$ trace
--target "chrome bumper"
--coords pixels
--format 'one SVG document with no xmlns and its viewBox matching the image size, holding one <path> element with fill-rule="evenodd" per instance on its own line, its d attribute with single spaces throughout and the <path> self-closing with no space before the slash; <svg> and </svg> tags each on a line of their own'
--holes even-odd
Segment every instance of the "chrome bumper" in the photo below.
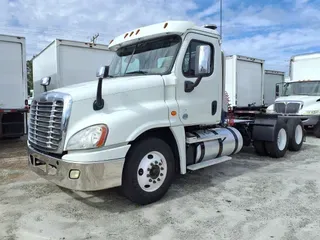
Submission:
<svg viewBox="0 0 320 240">
<path fill-rule="evenodd" d="M 83 163 L 67 162 L 61 159 L 52 157 L 44 154 L 34 149 L 28 145 L 28 164 L 31 170 L 45 179 L 65 188 L 82 191 L 93 191 L 116 187 L 121 185 L 122 171 L 124 163 L 124 159 L 108 160 L 107 161 Z M 76 179 L 71 179 L 69 176 L 71 170 L 79 170 L 81 175 Z"/>
</svg>

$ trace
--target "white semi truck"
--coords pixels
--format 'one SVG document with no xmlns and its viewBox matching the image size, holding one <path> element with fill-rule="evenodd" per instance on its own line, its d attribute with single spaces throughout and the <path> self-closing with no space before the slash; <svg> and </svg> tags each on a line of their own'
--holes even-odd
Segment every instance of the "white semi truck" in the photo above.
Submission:
<svg viewBox="0 0 320 240">
<path fill-rule="evenodd" d="M 33 171 L 56 184 L 65 188 L 83 191 L 93 191 L 120 186 L 124 195 L 132 201 L 141 204 L 149 204 L 162 198 L 168 190 L 176 174 L 183 174 L 226 161 L 241 150 L 243 146 L 253 144 L 258 154 L 279 158 L 284 157 L 287 150 L 299 151 L 305 138 L 302 124 L 300 119 L 265 114 L 246 119 L 223 120 L 225 83 L 225 58 L 221 48 L 220 37 L 214 25 L 200 27 L 189 21 L 169 21 L 132 30 L 117 37 L 110 42 L 109 48 L 117 53 L 110 65 L 102 67 L 97 75 L 98 82 L 91 81 L 46 92 L 34 99 L 31 106 L 28 139 L 28 164 Z"/>
<path fill-rule="evenodd" d="M 27 131 L 27 114 L 28 110 L 27 93 L 27 82 L 26 59 L 26 50 L 25 46 L 26 42 L 24 37 L 8 35 L 0 35 L 0 138 L 16 138 L 25 135 Z"/>
<path fill-rule="evenodd" d="M 93 75 L 98 67 L 102 65 L 109 65 L 114 56 L 114 52 L 108 50 L 108 46 L 103 44 L 96 44 L 85 42 L 67 40 L 59 39 L 55 39 L 44 49 L 36 56 L 32 59 L 33 65 L 33 76 L 34 96 L 38 96 L 45 91 L 47 91 L 91 80 Z"/>
<path fill-rule="evenodd" d="M 274 104 L 270 105 L 267 110 L 268 113 L 276 113 L 296 117 L 301 119 L 306 129 L 312 129 L 316 137 L 320 139 L 320 61 L 320 53 L 316 53 L 312 54 L 306 54 L 294 56 L 291 58 L 290 65 L 290 82 L 288 82 L 278 85 L 279 91 L 281 96 L 275 100 Z"/>
</svg>

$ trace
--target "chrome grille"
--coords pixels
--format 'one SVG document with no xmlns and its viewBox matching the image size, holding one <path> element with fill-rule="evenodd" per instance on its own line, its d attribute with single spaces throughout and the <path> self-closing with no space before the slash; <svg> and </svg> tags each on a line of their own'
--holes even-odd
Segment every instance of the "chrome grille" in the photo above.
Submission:
<svg viewBox="0 0 320 240">
<path fill-rule="evenodd" d="M 298 112 L 300 109 L 301 103 L 293 102 L 276 102 L 274 106 L 274 108 L 275 112 L 280 113 L 286 113 L 291 114 L 298 113 Z"/>
<path fill-rule="evenodd" d="M 31 106 L 30 110 L 29 131 L 28 138 L 31 145 L 36 148 L 40 148 L 44 150 L 57 150 L 62 139 L 62 119 L 64 102 L 61 100 L 47 101 L 40 101 L 34 100 Z"/>
</svg>

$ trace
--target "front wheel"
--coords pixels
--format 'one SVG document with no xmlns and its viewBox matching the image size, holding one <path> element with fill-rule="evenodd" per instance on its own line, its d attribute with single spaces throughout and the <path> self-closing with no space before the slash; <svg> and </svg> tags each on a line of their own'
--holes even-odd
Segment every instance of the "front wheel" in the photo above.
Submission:
<svg viewBox="0 0 320 240">
<path fill-rule="evenodd" d="M 136 203 L 143 205 L 155 202 L 161 199 L 166 193 L 171 185 L 174 176 L 175 162 L 172 151 L 168 144 L 162 140 L 157 138 L 148 138 L 133 144 L 126 158 L 126 161 L 124 167 L 122 181 L 122 191 L 127 198 Z"/>
</svg>

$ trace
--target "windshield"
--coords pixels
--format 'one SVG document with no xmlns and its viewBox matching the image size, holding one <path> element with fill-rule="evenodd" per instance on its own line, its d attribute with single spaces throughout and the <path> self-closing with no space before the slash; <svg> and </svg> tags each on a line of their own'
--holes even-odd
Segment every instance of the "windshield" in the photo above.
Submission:
<svg viewBox="0 0 320 240">
<path fill-rule="evenodd" d="M 109 77 L 118 77 L 130 74 L 164 74 L 168 73 L 171 69 L 177 53 L 182 39 L 178 36 L 168 36 L 164 37 L 155 39 L 120 48 L 116 52 L 116 54 L 109 68 Z"/>
<path fill-rule="evenodd" d="M 296 82 L 288 83 L 284 83 L 283 88 L 283 96 L 298 95 L 299 95 L 320 96 L 320 81 L 305 81 L 301 82 Z"/>
</svg>

